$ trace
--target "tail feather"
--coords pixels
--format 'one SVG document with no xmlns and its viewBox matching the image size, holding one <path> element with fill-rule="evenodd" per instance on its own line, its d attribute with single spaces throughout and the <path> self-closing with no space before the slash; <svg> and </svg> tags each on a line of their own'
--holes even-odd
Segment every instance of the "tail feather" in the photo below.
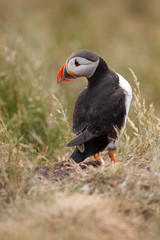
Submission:
<svg viewBox="0 0 160 240">
<path fill-rule="evenodd" d="M 70 157 L 70 159 L 72 159 L 77 163 L 79 163 L 85 160 L 86 158 L 91 156 L 105 149 L 105 148 L 109 143 L 109 142 L 108 138 L 104 135 L 96 138 L 94 138 L 84 143 L 83 149 L 79 149 L 79 146 L 77 146 L 75 150 L 73 152 Z M 84 150 L 85 151 L 80 151 L 80 150 Z"/>
<path fill-rule="evenodd" d="M 92 139 L 93 137 L 93 135 L 87 130 L 86 130 L 83 132 L 82 133 L 72 140 L 65 146 L 70 147 L 71 147 L 75 146 L 80 145 Z"/>
<path fill-rule="evenodd" d="M 88 154 L 85 150 L 83 153 L 79 151 L 78 146 L 74 151 L 69 158 L 70 159 L 74 160 L 76 163 L 79 163 L 83 161 L 88 157 L 92 155 L 93 154 Z"/>
</svg>

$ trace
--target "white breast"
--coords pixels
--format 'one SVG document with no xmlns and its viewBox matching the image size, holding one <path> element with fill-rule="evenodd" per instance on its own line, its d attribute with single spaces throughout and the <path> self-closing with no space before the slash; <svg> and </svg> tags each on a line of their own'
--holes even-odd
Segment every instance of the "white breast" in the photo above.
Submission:
<svg viewBox="0 0 160 240">
<path fill-rule="evenodd" d="M 122 89 L 123 89 L 125 96 L 125 101 L 126 113 L 123 126 L 122 127 L 119 134 L 119 138 L 114 141 L 111 141 L 108 145 L 105 150 L 114 149 L 116 149 L 118 145 L 118 142 L 123 132 L 125 127 L 128 114 L 131 100 L 132 98 L 132 89 L 130 85 L 121 75 L 117 73 L 117 74 L 119 77 L 119 84 Z"/>
<path fill-rule="evenodd" d="M 132 89 L 130 85 L 127 81 L 127 80 L 124 79 L 121 75 L 117 73 L 117 74 L 119 77 L 119 84 L 120 86 L 124 91 L 126 99 L 125 103 L 126 107 L 126 112 L 128 116 L 128 114 L 129 108 L 132 97 Z"/>
<path fill-rule="evenodd" d="M 119 83 L 120 87 L 124 90 L 125 98 L 126 114 L 124 122 L 124 124 L 121 130 L 120 135 L 120 137 L 123 132 L 125 127 L 125 126 L 128 114 L 131 101 L 132 97 L 132 89 L 130 85 L 127 80 L 124 79 L 121 75 L 117 73 L 117 74 L 119 77 Z"/>
</svg>

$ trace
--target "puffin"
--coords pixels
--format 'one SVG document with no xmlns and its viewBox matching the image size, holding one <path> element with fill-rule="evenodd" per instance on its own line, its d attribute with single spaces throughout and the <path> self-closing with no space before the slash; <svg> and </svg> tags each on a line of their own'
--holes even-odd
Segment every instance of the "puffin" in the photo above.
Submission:
<svg viewBox="0 0 160 240">
<path fill-rule="evenodd" d="M 76 163 L 80 163 L 90 156 L 94 156 L 95 160 L 100 160 L 99 153 L 105 150 L 108 152 L 111 161 L 116 162 L 120 162 L 115 160 L 114 151 L 117 149 L 119 140 L 124 130 L 132 97 L 132 89 L 129 83 L 119 74 L 110 69 L 103 58 L 89 50 L 84 49 L 73 52 L 59 71 L 57 77 L 57 83 L 73 80 L 79 77 L 85 77 L 88 81 L 88 85 L 79 96 L 75 104 L 73 116 L 73 132 L 77 136 L 66 145 L 68 147 L 76 147 L 68 160 L 73 159 Z"/>
</svg>

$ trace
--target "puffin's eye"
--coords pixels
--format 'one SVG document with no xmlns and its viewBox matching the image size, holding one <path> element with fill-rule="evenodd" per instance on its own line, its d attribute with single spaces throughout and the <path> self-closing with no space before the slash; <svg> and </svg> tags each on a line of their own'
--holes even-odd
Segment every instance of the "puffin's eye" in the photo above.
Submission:
<svg viewBox="0 0 160 240">
<path fill-rule="evenodd" d="M 75 59 L 75 65 L 76 67 L 80 65 L 78 61 Z"/>
</svg>

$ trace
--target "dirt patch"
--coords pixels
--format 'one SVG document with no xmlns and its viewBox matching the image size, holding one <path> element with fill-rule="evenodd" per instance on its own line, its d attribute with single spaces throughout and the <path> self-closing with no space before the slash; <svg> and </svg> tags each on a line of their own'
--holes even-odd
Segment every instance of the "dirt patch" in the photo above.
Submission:
<svg viewBox="0 0 160 240">
<path fill-rule="evenodd" d="M 82 171 L 86 169 L 90 166 L 94 167 L 95 168 L 99 167 L 102 164 L 101 161 L 97 161 L 93 160 L 94 161 L 86 161 L 85 163 L 81 163 L 77 164 L 75 162 L 71 161 L 63 161 L 55 163 L 54 164 L 49 166 L 37 167 L 36 169 L 36 173 L 54 181 L 59 181 L 63 180 L 63 179 L 68 177 L 72 174 L 78 173 L 76 172 L 78 171 Z"/>
</svg>

